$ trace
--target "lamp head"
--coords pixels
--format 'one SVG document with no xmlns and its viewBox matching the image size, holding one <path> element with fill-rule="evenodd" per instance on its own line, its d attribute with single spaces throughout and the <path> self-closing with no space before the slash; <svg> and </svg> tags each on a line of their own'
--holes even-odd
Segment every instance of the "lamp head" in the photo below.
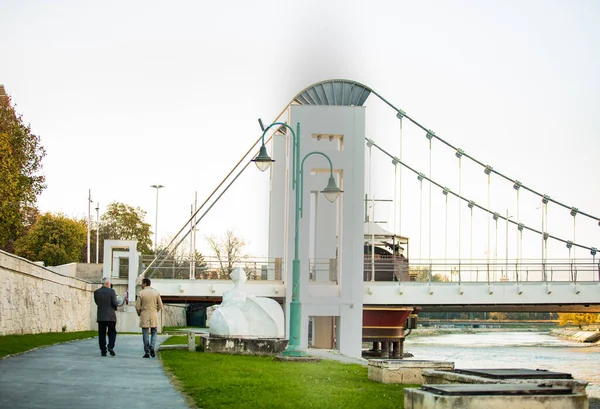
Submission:
<svg viewBox="0 0 600 409">
<path fill-rule="evenodd" d="M 324 190 L 322 192 L 325 196 L 328 201 L 334 203 L 332 202 L 336 201 L 339 196 L 342 192 L 337 186 L 337 185 L 333 176 L 334 175 L 330 175 L 328 183 Z"/>
<path fill-rule="evenodd" d="M 260 171 L 264 171 L 269 168 L 271 164 L 271 163 L 275 161 L 268 155 L 265 145 L 262 145 L 260 149 L 259 154 L 252 160 Z"/>
</svg>

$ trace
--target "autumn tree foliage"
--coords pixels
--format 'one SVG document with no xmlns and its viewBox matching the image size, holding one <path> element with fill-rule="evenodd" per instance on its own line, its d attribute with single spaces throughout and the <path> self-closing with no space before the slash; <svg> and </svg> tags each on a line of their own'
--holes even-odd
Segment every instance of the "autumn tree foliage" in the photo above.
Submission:
<svg viewBox="0 0 600 409">
<path fill-rule="evenodd" d="M 32 133 L 30 126 L 24 123 L 21 115 L 16 113 L 9 96 L 4 95 L 4 87 L 0 85 L 0 249 L 13 253 L 15 241 L 26 232 L 27 228 L 31 227 L 32 220 L 31 215 L 36 213 L 36 199 L 46 186 L 44 176 L 39 173 L 42 167 L 42 160 L 46 153 L 40 142 L 40 138 Z"/>
<path fill-rule="evenodd" d="M 71 219 L 61 214 L 46 213 L 38 217 L 36 221 L 25 235 L 19 238 L 15 244 L 15 253 L 32 261 L 42 261 L 48 266 L 55 266 L 75 262 L 83 261 L 81 258 L 81 249 L 86 247 L 87 233 L 87 226 L 84 220 Z"/>
<path fill-rule="evenodd" d="M 594 313 L 559 313 L 559 325 L 562 326 L 569 325 L 573 325 L 578 326 L 580 330 L 585 325 L 589 325 L 594 324 L 599 322 L 600 314 Z"/>
</svg>

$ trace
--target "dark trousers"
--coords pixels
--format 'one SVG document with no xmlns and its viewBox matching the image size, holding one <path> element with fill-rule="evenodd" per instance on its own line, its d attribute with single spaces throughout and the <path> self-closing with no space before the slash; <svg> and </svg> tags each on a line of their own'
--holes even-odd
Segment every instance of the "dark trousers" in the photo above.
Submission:
<svg viewBox="0 0 600 409">
<path fill-rule="evenodd" d="M 98 326 L 99 346 L 102 353 L 106 353 L 107 349 L 106 340 L 106 335 L 108 331 L 108 349 L 114 349 L 117 334 L 115 321 L 99 321 Z"/>
</svg>

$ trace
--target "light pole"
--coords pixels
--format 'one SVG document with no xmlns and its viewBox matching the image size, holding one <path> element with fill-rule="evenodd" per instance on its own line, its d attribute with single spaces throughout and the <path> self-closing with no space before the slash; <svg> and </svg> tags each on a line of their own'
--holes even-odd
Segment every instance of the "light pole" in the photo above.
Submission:
<svg viewBox="0 0 600 409">
<path fill-rule="evenodd" d="M 99 203 L 98 201 L 96 208 L 95 207 L 96 213 L 96 259 L 96 263 L 99 263 Z"/>
<path fill-rule="evenodd" d="M 159 189 L 164 187 L 166 186 L 160 185 L 151 185 L 151 188 L 155 188 L 156 190 L 156 205 L 155 210 L 156 208 L 155 221 L 155 235 L 154 246 L 155 254 L 157 253 L 158 241 L 157 243 L 158 225 L 158 207 Z"/>
<path fill-rule="evenodd" d="M 330 174 L 327 186 L 322 192 L 328 201 L 333 202 L 337 199 L 342 191 L 337 186 L 333 174 L 333 168 L 331 160 L 326 154 L 318 151 L 314 151 L 305 155 L 300 163 L 300 125 L 298 122 L 296 133 L 289 125 L 279 122 L 275 122 L 264 129 L 262 136 L 262 143 L 258 156 L 253 160 L 261 172 L 267 169 L 273 161 L 268 154 L 264 142 L 264 138 L 267 131 L 274 126 L 283 126 L 289 129 L 292 135 L 292 145 L 293 149 L 292 156 L 292 187 L 295 191 L 295 226 L 294 249 L 294 258 L 292 266 L 292 300 L 290 306 L 289 342 L 287 347 L 282 354 L 288 356 L 306 356 L 306 352 L 301 347 L 301 339 L 300 341 L 301 327 L 300 278 L 299 241 L 299 221 L 302 217 L 303 209 L 302 197 L 303 183 L 303 174 L 302 169 L 305 161 L 309 156 L 316 155 L 321 155 L 329 162 Z"/>
<path fill-rule="evenodd" d="M 89 265 L 90 261 L 90 245 L 91 239 L 90 241 L 91 225 L 91 205 L 92 201 L 91 196 L 91 189 L 89 189 L 88 192 L 88 209 L 87 230 L 87 262 Z"/>
</svg>

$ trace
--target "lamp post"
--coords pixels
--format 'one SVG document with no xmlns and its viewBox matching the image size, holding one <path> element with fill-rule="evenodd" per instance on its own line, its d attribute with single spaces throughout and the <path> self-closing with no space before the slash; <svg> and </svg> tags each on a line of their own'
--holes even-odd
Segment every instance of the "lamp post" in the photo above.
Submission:
<svg viewBox="0 0 600 409">
<path fill-rule="evenodd" d="M 96 259 L 96 263 L 99 263 L 99 203 L 98 201 L 96 208 L 95 207 L 96 213 Z"/>
<path fill-rule="evenodd" d="M 269 157 L 264 142 L 264 138 L 267 131 L 274 126 L 283 126 L 289 129 L 292 135 L 292 145 L 293 149 L 292 156 L 292 187 L 295 191 L 295 225 L 294 248 L 294 257 L 292 265 L 292 300 L 290 306 L 289 342 L 287 347 L 282 354 L 288 356 L 306 356 L 306 352 L 301 347 L 301 342 L 300 338 L 301 330 L 300 274 L 299 245 L 299 221 L 303 213 L 303 174 L 302 170 L 306 159 L 310 156 L 315 155 L 321 155 L 329 162 L 330 174 L 327 186 L 322 192 L 328 201 L 333 202 L 337 199 L 342 191 L 337 186 L 333 174 L 333 168 L 331 160 L 326 154 L 318 151 L 314 151 L 305 155 L 300 163 L 300 125 L 298 122 L 296 132 L 286 123 L 276 122 L 263 129 L 262 144 L 259 153 L 253 161 L 261 171 L 267 170 L 274 160 Z"/>
<path fill-rule="evenodd" d="M 155 254 L 157 253 L 158 241 L 157 243 L 158 225 L 158 205 L 159 189 L 164 187 L 166 186 L 160 185 L 151 185 L 151 188 L 155 188 L 156 190 L 156 205 L 155 210 L 156 208 L 155 221 L 155 235 L 154 246 Z"/>
</svg>

